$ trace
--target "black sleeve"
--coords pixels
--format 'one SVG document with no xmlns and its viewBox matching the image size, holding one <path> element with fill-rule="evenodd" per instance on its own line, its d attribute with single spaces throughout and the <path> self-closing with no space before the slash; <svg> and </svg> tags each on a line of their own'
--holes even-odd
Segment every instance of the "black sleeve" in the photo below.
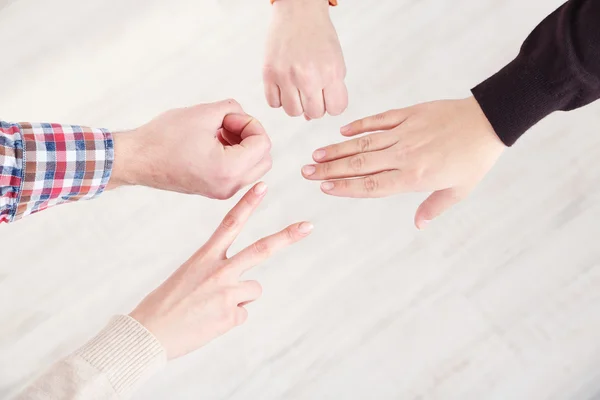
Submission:
<svg viewBox="0 0 600 400">
<path fill-rule="evenodd" d="M 508 146 L 514 144 L 518 138 L 530 128 L 552 112 L 560 110 L 567 111 L 584 106 L 600 98 L 600 0 L 571 0 L 550 15 L 531 33 L 522 46 L 520 53 L 511 63 L 482 83 L 471 90 L 501 140 Z"/>
</svg>

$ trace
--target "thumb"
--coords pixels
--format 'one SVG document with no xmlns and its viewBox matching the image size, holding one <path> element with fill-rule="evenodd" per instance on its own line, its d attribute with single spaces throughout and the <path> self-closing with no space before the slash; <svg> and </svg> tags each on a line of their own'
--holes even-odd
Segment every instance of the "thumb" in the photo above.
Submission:
<svg viewBox="0 0 600 400">
<path fill-rule="evenodd" d="M 223 128 L 234 134 L 239 135 L 243 140 L 250 136 L 257 135 L 267 135 L 264 128 L 257 119 L 247 114 L 236 113 L 226 114 L 223 120 Z"/>
<path fill-rule="evenodd" d="M 465 197 L 464 193 L 456 188 L 450 188 L 448 189 L 440 190 L 433 193 L 419 206 L 415 216 L 415 226 L 420 230 L 424 230 L 429 222 L 440 215 L 448 209 L 459 202 Z"/>
<path fill-rule="evenodd" d="M 222 123 L 223 130 L 236 136 L 239 136 L 240 139 L 235 146 L 226 147 L 228 153 L 237 163 L 245 168 L 249 168 L 255 165 L 263 159 L 266 154 L 270 152 L 271 144 L 270 140 L 265 130 L 258 120 L 248 114 L 227 114 Z"/>
</svg>

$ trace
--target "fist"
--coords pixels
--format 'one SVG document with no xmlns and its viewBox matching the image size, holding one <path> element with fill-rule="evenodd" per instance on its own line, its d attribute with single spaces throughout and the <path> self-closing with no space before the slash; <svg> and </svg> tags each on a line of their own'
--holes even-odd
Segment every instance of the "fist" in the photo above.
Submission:
<svg viewBox="0 0 600 400">
<path fill-rule="evenodd" d="M 306 119 L 322 118 L 327 111 L 330 115 L 339 115 L 347 108 L 348 96 L 344 81 L 346 70 L 342 51 L 337 34 L 329 16 L 329 6 L 327 0 L 316 0 L 296 1 L 286 0 L 273 3 L 274 12 L 268 40 L 264 70 L 264 78 L 265 94 L 269 105 L 275 108 L 282 107 L 289 116 L 299 116 L 304 114 Z"/>
<path fill-rule="evenodd" d="M 247 114 L 235 100 L 225 100 L 217 103 L 204 104 L 167 111 L 147 124 L 133 131 L 114 134 L 115 160 L 111 185 L 141 185 L 160 189 L 192 194 L 199 194 L 210 198 L 223 199 L 230 198 L 241 188 L 258 180 L 270 170 L 272 163 L 270 153 L 271 143 L 268 136 L 259 121 Z"/>
</svg>

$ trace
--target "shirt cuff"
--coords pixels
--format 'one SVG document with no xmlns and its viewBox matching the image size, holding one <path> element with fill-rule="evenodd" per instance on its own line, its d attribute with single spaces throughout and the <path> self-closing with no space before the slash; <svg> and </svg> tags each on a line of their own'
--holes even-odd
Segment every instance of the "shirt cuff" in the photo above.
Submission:
<svg viewBox="0 0 600 400">
<path fill-rule="evenodd" d="M 76 126 L 44 123 L 38 124 L 23 123 L 18 124 L 23 145 L 23 166 L 21 187 L 13 220 L 17 220 L 23 217 L 62 203 L 97 197 L 103 192 L 110 178 L 114 156 L 114 150 L 112 136 L 108 130 Z"/>
<path fill-rule="evenodd" d="M 160 343 L 149 331 L 133 318 L 125 315 L 121 315 L 113 318 L 107 326 L 94 338 L 75 353 L 105 375 L 119 397 L 127 398 L 131 396 L 135 389 L 162 368 L 166 363 L 166 352 Z"/>
<path fill-rule="evenodd" d="M 551 113 L 559 109 L 561 102 L 561 94 L 551 80 L 547 79 L 527 58 L 519 56 L 497 73 L 472 89 L 472 93 L 497 134 L 506 146 L 511 146 L 528 130 Z"/>
<path fill-rule="evenodd" d="M 22 184 L 23 174 L 23 143 L 19 125 L 2 121 L 0 121 L 0 223 L 12 221 L 16 212 L 17 203 Z"/>
</svg>

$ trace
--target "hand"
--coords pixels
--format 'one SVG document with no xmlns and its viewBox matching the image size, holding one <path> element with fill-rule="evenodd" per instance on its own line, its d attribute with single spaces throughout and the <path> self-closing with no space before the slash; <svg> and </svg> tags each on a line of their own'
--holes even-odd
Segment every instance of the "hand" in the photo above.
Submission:
<svg viewBox="0 0 600 400">
<path fill-rule="evenodd" d="M 327 112 L 331 115 L 339 115 L 347 108 L 348 96 L 344 81 L 346 70 L 341 47 L 334 27 L 329 16 L 328 0 L 278 0 L 273 4 L 274 12 L 267 44 L 264 78 L 265 93 L 269 106 L 276 108 L 283 106 L 286 113 L 291 116 L 299 116 L 304 114 L 307 120 L 320 118 Z"/>
<path fill-rule="evenodd" d="M 262 239 L 230 258 L 226 257 L 226 252 L 266 193 L 266 185 L 261 182 L 253 187 L 228 214 L 208 242 L 159 287 L 144 299 L 130 315 L 148 329 L 161 343 L 165 349 L 169 359 L 180 357 L 199 348 L 238 325 L 246 321 L 248 314 L 244 306 L 260 297 L 262 290 L 260 284 L 255 281 L 239 281 L 244 272 L 267 259 L 277 251 L 306 237 L 312 231 L 312 225 L 307 222 L 292 225 L 280 232 Z"/>
<path fill-rule="evenodd" d="M 227 100 L 215 103 L 199 105 L 167 111 L 147 124 L 133 131 L 114 134 L 115 160 L 109 188 L 124 185 L 140 185 L 178 192 L 203 195 L 207 197 L 221 199 L 230 198 L 241 188 L 259 179 L 270 170 L 272 163 L 270 152 L 271 143 L 264 129 L 258 121 L 245 113 L 240 105 L 234 100 Z"/>
<path fill-rule="evenodd" d="M 434 192 L 420 205 L 415 217 L 415 224 L 420 229 L 451 206 L 465 198 L 493 166 L 505 148 L 474 98 L 470 97 L 463 100 L 440 101 L 422 104 L 404 109 L 394 110 L 353 122 L 340 130 L 344 136 L 352 136 L 366 132 L 381 131 L 341 143 L 325 147 L 314 152 L 313 157 L 317 164 L 303 167 L 302 172 L 305 178 L 312 180 L 328 180 L 320 185 L 324 192 L 333 196 L 350 197 L 384 197 L 395 193 L 414 192 Z"/>
</svg>

